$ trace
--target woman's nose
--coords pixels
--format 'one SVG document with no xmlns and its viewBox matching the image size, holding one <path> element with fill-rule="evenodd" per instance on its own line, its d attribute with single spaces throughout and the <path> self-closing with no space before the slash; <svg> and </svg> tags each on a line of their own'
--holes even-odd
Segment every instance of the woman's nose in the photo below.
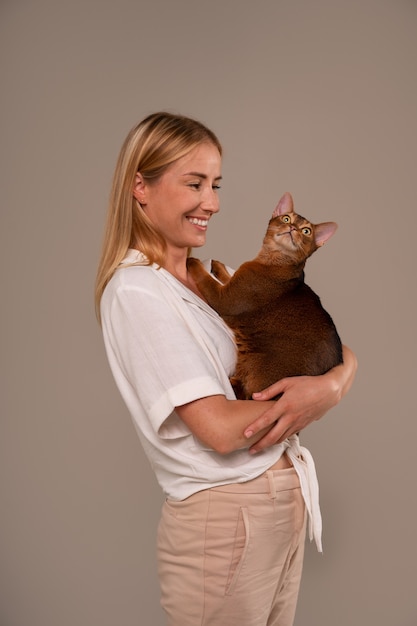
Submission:
<svg viewBox="0 0 417 626">
<path fill-rule="evenodd" d="M 211 189 L 207 191 L 204 195 L 201 202 L 201 208 L 204 210 L 212 212 L 210 213 L 215 213 L 219 211 L 219 199 L 216 191 Z"/>
</svg>

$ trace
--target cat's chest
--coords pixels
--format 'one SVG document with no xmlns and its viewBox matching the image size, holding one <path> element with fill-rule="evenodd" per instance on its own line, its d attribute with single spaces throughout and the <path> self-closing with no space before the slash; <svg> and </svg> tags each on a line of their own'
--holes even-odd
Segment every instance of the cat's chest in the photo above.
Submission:
<svg viewBox="0 0 417 626">
<path fill-rule="evenodd" d="M 298 278 L 286 280 L 281 278 L 277 279 L 269 276 L 253 280 L 247 284 L 239 296 L 240 300 L 246 303 L 248 309 L 259 309 L 266 306 L 271 306 L 278 305 L 279 299 L 283 297 L 291 297 L 291 294 L 298 295 L 304 292 L 305 284 L 302 280 Z"/>
</svg>

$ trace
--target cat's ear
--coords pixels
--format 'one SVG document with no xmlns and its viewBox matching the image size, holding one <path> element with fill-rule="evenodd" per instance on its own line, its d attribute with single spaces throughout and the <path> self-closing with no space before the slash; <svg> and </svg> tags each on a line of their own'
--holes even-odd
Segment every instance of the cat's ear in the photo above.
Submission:
<svg viewBox="0 0 417 626">
<path fill-rule="evenodd" d="M 315 229 L 314 234 L 315 242 L 318 247 L 322 246 L 336 231 L 338 226 L 335 222 L 327 222 L 315 225 Z"/>
<path fill-rule="evenodd" d="M 281 215 L 293 212 L 294 208 L 293 198 L 289 192 L 286 192 L 281 198 L 278 203 L 273 212 L 272 217 L 273 218 L 277 217 Z"/>
</svg>

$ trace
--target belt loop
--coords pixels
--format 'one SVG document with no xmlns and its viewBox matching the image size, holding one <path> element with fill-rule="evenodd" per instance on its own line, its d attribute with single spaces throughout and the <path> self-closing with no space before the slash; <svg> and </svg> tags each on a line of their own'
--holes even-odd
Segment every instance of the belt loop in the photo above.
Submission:
<svg viewBox="0 0 417 626">
<path fill-rule="evenodd" d="M 273 471 L 266 471 L 266 476 L 268 480 L 269 486 L 269 495 L 271 499 L 275 499 L 276 497 L 276 488 Z"/>
</svg>

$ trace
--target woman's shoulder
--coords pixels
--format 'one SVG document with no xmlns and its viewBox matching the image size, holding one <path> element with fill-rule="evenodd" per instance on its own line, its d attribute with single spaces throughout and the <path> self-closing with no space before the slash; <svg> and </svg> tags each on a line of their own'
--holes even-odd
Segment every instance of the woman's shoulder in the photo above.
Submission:
<svg viewBox="0 0 417 626">
<path fill-rule="evenodd" d="M 156 267 L 148 265 L 121 265 L 115 272 L 109 283 L 115 291 L 119 290 L 140 289 L 146 290 L 150 288 L 152 290 L 158 289 L 159 291 L 160 281 L 156 273 L 159 271 Z"/>
<path fill-rule="evenodd" d="M 148 265 L 121 265 L 115 272 L 103 291 L 100 306 L 103 323 L 110 316 L 119 316 L 123 319 L 133 315 L 138 321 L 142 315 L 151 315 L 159 310 L 166 300 L 161 282 L 156 275 L 158 270 Z"/>
<path fill-rule="evenodd" d="M 157 274 L 160 270 L 157 266 L 149 264 L 145 256 L 138 251 L 129 249 L 127 255 L 119 265 L 106 287 L 105 291 L 114 295 L 118 292 L 132 290 L 149 291 L 154 292 L 160 290 L 160 281 Z"/>
</svg>

